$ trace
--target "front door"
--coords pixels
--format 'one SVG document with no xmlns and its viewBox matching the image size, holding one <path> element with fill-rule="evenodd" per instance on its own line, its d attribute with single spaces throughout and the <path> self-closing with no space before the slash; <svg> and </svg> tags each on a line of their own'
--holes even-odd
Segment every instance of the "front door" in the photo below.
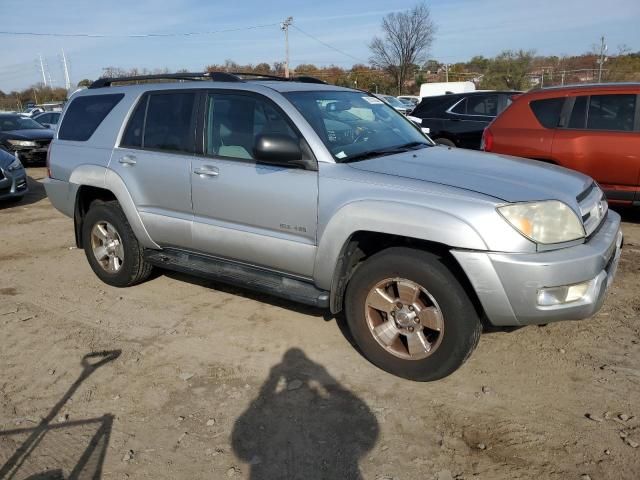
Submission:
<svg viewBox="0 0 640 480">
<path fill-rule="evenodd" d="M 226 92 L 209 92 L 205 98 L 203 140 L 205 154 L 192 162 L 192 195 L 194 219 L 192 233 L 194 250 L 212 255 L 303 277 L 311 277 L 315 258 L 318 192 L 318 176 L 316 171 L 261 164 L 253 158 L 253 145 L 257 135 L 271 133 L 288 135 L 304 145 L 304 140 L 281 109 L 264 96 L 242 92 Z"/>
</svg>

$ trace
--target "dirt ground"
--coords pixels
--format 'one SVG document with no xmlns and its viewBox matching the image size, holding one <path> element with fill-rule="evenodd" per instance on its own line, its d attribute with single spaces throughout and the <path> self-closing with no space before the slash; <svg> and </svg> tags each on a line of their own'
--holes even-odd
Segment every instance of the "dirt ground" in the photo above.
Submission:
<svg viewBox="0 0 640 480">
<path fill-rule="evenodd" d="M 390 376 L 369 364 L 348 342 L 337 321 L 316 310 L 173 273 L 159 272 L 151 281 L 129 289 L 115 289 L 101 283 L 90 269 L 83 252 L 74 247 L 72 221 L 51 208 L 40 183 L 45 169 L 30 168 L 31 192 L 20 204 L 0 205 L 0 478 L 31 479 L 93 478 L 276 479 L 370 479 L 374 480 L 447 479 L 638 479 L 640 470 L 640 212 L 624 211 L 626 242 L 617 278 L 602 311 L 593 319 L 484 335 L 471 359 L 457 373 L 437 383 L 414 383 Z"/>
</svg>

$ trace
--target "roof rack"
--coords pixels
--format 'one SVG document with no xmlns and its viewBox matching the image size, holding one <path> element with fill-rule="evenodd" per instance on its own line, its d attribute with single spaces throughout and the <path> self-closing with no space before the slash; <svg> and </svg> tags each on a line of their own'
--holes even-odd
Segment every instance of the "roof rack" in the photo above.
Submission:
<svg viewBox="0 0 640 480">
<path fill-rule="evenodd" d="M 244 77 L 250 77 L 246 80 L 283 81 L 290 81 L 308 83 L 327 84 L 322 80 L 309 76 L 301 76 L 289 78 L 266 74 L 246 72 L 186 72 L 182 73 L 175 73 L 144 75 L 123 77 L 101 78 L 93 82 L 89 87 L 91 89 L 109 87 L 117 83 L 127 83 L 152 80 L 200 81 L 204 80 L 222 82 L 241 82 L 246 81 Z"/>
</svg>

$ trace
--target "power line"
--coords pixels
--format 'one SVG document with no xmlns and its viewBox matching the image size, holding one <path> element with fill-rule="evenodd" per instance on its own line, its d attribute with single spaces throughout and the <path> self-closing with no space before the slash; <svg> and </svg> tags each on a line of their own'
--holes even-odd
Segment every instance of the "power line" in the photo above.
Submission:
<svg viewBox="0 0 640 480">
<path fill-rule="evenodd" d="M 278 23 L 272 23 L 270 24 L 264 24 L 209 31 L 199 32 L 156 33 L 136 34 L 104 34 L 82 33 L 56 33 L 50 32 L 0 31 L 0 35 L 13 36 L 61 37 L 66 38 L 70 37 L 93 38 L 144 38 L 167 37 L 192 36 L 197 36 L 210 35 L 270 27 L 281 25 Z"/>
<path fill-rule="evenodd" d="M 348 57 L 360 63 L 367 63 L 360 59 L 329 44 L 310 34 L 301 29 L 297 26 L 292 24 L 291 27 L 295 29 L 306 36 L 314 40 L 328 48 Z"/>
</svg>

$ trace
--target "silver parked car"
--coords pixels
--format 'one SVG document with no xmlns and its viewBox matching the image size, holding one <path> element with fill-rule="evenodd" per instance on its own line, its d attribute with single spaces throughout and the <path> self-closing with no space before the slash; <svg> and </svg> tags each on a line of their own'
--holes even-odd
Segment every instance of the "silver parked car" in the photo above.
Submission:
<svg viewBox="0 0 640 480">
<path fill-rule="evenodd" d="M 34 120 L 44 126 L 51 129 L 55 129 L 59 121 L 62 112 L 54 111 L 49 112 L 45 112 L 38 114 L 33 117 Z"/>
<path fill-rule="evenodd" d="M 385 103 L 364 92 L 323 84 L 307 77 L 292 81 L 221 73 L 168 75 L 179 82 L 115 86 L 117 80 L 103 79 L 75 94 L 67 105 L 50 151 L 50 177 L 44 182 L 51 203 L 74 220 L 76 240 L 97 276 L 110 285 L 126 287 L 146 280 L 153 265 L 208 277 L 337 312 L 344 311 L 351 333 L 365 357 L 384 370 L 409 379 L 424 381 L 439 379 L 458 369 L 477 345 L 484 321 L 500 328 L 588 318 L 599 310 L 615 274 L 622 244 L 619 215 L 609 210 L 599 185 L 585 175 L 538 162 L 477 152 L 437 148 L 416 126 Z"/>
</svg>

